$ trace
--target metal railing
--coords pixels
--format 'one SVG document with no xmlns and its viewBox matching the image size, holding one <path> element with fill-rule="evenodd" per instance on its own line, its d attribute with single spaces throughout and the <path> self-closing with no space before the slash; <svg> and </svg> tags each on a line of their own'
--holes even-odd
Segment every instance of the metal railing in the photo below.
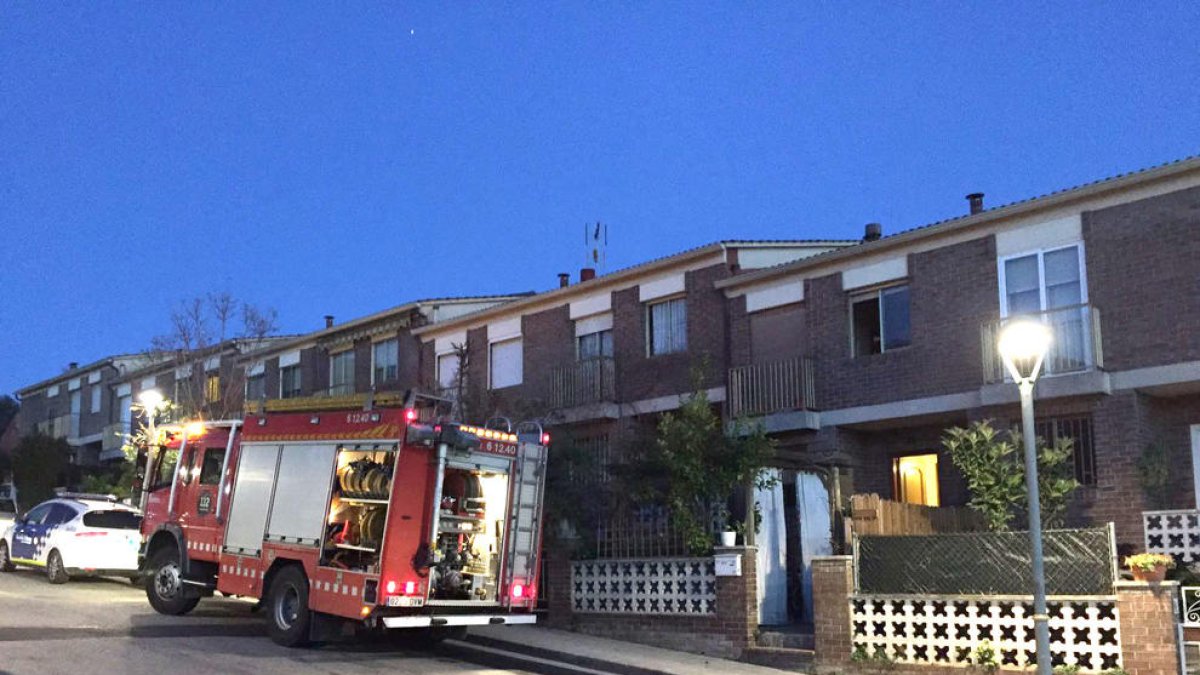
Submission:
<svg viewBox="0 0 1200 675">
<path fill-rule="evenodd" d="M 1090 304 L 1080 304 L 1033 313 L 1017 315 L 983 324 L 981 332 L 984 379 L 986 383 L 1003 382 L 1008 375 L 997 347 L 999 333 L 1006 323 L 1019 318 L 1042 320 L 1051 330 L 1053 341 L 1043 364 L 1042 375 L 1055 375 L 1103 368 L 1100 309 Z"/>
<path fill-rule="evenodd" d="M 550 406 L 555 409 L 572 407 L 586 404 L 615 401 L 616 392 L 615 381 L 615 360 L 611 357 L 597 357 L 550 369 Z"/>
<path fill-rule="evenodd" d="M 71 431 L 72 427 L 72 418 L 78 416 L 66 415 L 60 415 L 35 424 L 35 428 L 37 432 L 56 438 L 67 438 Z"/>
<path fill-rule="evenodd" d="M 815 385 L 812 359 L 808 357 L 797 357 L 778 361 L 735 367 L 728 371 L 728 394 L 732 416 L 759 415 L 792 410 L 809 410 L 815 408 Z"/>
</svg>

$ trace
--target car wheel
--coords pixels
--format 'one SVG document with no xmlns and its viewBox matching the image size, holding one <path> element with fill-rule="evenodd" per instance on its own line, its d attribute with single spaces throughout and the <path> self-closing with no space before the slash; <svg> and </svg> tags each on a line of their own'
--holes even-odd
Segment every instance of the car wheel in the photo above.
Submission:
<svg viewBox="0 0 1200 675">
<path fill-rule="evenodd" d="M 159 613 L 167 615 L 181 615 L 190 612 L 199 603 L 199 596 L 188 592 L 182 581 L 182 574 L 178 552 L 172 547 L 165 547 L 152 556 L 148 566 L 149 573 L 145 578 L 145 587 L 149 603 Z"/>
<path fill-rule="evenodd" d="M 11 572 L 15 570 L 15 566 L 10 558 L 7 542 L 0 538 L 0 572 Z"/>
<path fill-rule="evenodd" d="M 50 551 L 47 559 L 46 572 L 48 581 L 52 584 L 64 584 L 69 580 L 69 576 L 64 565 L 59 551 L 56 549 Z"/>
<path fill-rule="evenodd" d="M 270 585 L 267 619 L 269 635 L 274 642 L 286 647 L 300 647 L 309 643 L 309 626 L 311 618 L 308 602 L 309 584 L 301 567 L 289 565 L 276 574 Z"/>
</svg>

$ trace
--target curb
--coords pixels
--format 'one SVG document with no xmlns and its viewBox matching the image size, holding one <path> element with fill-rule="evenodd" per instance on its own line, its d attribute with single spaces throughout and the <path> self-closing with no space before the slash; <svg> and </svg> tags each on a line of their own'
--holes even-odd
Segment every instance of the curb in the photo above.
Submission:
<svg viewBox="0 0 1200 675">
<path fill-rule="evenodd" d="M 468 633 L 464 642 L 490 648 L 504 650 L 544 659 L 562 662 L 583 668 L 613 673 L 619 675 L 674 675 L 671 671 L 660 670 L 578 655 L 570 652 L 534 647 L 522 643 Z"/>
</svg>

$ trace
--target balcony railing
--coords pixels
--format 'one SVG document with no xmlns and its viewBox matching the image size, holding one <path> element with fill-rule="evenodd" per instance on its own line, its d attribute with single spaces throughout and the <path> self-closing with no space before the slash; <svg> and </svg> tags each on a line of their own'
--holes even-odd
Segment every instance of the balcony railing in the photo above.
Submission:
<svg viewBox="0 0 1200 675">
<path fill-rule="evenodd" d="M 1004 382 L 1007 372 L 997 347 L 998 338 L 1001 330 L 1006 323 L 1018 318 L 1030 318 L 1042 321 L 1051 329 L 1053 339 L 1042 369 L 1042 375 L 1056 375 L 1080 372 L 1103 368 L 1103 359 L 1099 309 L 1089 304 L 1080 304 L 1041 312 L 1010 317 L 984 324 L 981 330 L 984 379 L 986 383 Z"/>
<path fill-rule="evenodd" d="M 750 416 L 797 410 L 810 410 L 815 408 L 815 388 L 812 359 L 808 357 L 797 357 L 778 361 L 736 367 L 729 370 L 728 395 L 731 416 L 736 417 L 746 415 Z"/>
<path fill-rule="evenodd" d="M 611 402 L 615 401 L 615 363 L 612 357 L 596 357 L 551 369 L 550 394 L 550 407 L 556 409 L 567 408 L 594 403 Z"/>
<path fill-rule="evenodd" d="M 67 438 L 71 431 L 73 415 L 61 415 L 35 424 L 35 427 L 38 432 L 55 438 Z"/>
</svg>

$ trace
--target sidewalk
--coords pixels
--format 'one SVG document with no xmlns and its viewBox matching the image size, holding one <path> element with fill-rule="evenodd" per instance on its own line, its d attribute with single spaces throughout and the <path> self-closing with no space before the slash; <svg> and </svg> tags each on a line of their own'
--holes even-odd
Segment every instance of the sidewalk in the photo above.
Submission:
<svg viewBox="0 0 1200 675">
<path fill-rule="evenodd" d="M 629 675 L 650 675 L 706 673 L 736 675 L 780 675 L 780 670 L 724 659 L 698 655 L 629 642 L 615 640 L 578 633 L 533 626 L 485 626 L 471 629 L 465 642 L 561 661 L 592 670 Z"/>
</svg>

